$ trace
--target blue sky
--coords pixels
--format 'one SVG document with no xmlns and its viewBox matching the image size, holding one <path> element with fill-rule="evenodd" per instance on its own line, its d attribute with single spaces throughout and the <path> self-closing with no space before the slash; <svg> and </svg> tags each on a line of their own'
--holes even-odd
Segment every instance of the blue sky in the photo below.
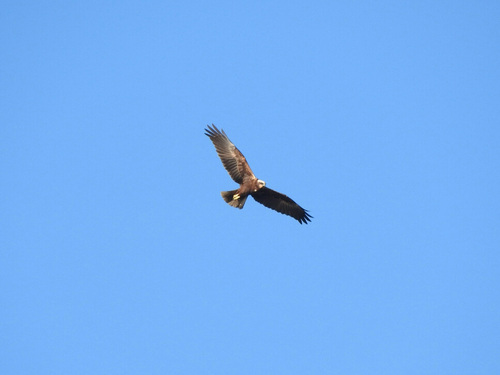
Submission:
<svg viewBox="0 0 500 375">
<path fill-rule="evenodd" d="M 0 374 L 492 374 L 500 372 L 500 238 L 499 234 L 500 88 L 500 5 L 497 1 L 265 2 L 72 2 L 8 1 L 0 13 L 0 196 Z M 224 203 L 219 193 L 236 187 L 224 169 L 203 129 L 209 123 L 224 129 L 249 162 L 255 174 L 271 188 L 287 194 L 312 213 L 314 220 L 307 226 L 249 200 L 241 212 Z"/>
</svg>

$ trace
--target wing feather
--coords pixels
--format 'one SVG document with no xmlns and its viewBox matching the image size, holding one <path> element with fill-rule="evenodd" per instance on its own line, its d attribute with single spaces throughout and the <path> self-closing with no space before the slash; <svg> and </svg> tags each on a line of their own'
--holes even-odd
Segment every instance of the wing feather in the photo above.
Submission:
<svg viewBox="0 0 500 375">
<path fill-rule="evenodd" d="M 304 223 L 306 224 L 311 221 L 312 216 L 308 212 L 287 196 L 266 187 L 264 187 L 259 190 L 251 194 L 254 199 L 265 206 L 278 212 L 292 217 L 299 221 L 300 224 Z"/>
<path fill-rule="evenodd" d="M 241 184 L 249 178 L 255 178 L 244 156 L 229 139 L 223 130 L 219 130 L 213 123 L 212 126 L 208 125 L 205 133 L 212 141 L 216 149 L 218 155 L 222 162 L 224 167 L 235 182 Z"/>
</svg>

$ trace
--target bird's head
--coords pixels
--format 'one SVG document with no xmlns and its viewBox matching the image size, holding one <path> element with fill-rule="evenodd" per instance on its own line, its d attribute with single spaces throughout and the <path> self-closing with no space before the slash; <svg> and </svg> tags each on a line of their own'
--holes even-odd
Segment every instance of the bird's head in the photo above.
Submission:
<svg viewBox="0 0 500 375">
<path fill-rule="evenodd" d="M 266 185 L 265 181 L 261 180 L 257 180 L 257 184 L 258 188 L 254 191 L 256 191 L 260 189 Z"/>
</svg>

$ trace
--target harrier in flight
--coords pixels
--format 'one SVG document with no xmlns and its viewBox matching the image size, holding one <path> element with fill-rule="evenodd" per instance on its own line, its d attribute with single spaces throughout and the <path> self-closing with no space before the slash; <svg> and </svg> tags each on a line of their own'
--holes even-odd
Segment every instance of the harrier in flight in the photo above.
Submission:
<svg viewBox="0 0 500 375">
<path fill-rule="evenodd" d="M 211 139 L 222 162 L 224 167 L 234 181 L 240 185 L 239 189 L 221 192 L 222 197 L 230 206 L 242 209 L 249 194 L 259 203 L 280 213 L 290 216 L 299 221 L 300 224 L 310 222 L 312 217 L 308 212 L 287 196 L 266 187 L 265 182 L 256 178 L 242 153 L 241 153 L 229 139 L 223 130 L 221 131 L 213 125 L 208 127 L 205 134 Z"/>
</svg>

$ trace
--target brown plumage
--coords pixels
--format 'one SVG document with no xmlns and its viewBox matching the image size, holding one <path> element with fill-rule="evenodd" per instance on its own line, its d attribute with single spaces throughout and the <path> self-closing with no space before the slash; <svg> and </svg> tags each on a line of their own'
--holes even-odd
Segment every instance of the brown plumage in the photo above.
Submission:
<svg viewBox="0 0 500 375">
<path fill-rule="evenodd" d="M 222 162 L 224 167 L 234 181 L 241 185 L 238 189 L 230 191 L 221 192 L 222 197 L 227 203 L 236 208 L 242 209 L 249 194 L 258 202 L 271 209 L 294 218 L 301 224 L 310 222 L 312 217 L 308 212 L 287 196 L 266 187 L 265 182 L 256 178 L 242 153 L 239 151 L 229 139 L 223 130 L 219 130 L 212 123 L 212 126 L 208 126 L 205 134 L 211 139 Z"/>
</svg>

